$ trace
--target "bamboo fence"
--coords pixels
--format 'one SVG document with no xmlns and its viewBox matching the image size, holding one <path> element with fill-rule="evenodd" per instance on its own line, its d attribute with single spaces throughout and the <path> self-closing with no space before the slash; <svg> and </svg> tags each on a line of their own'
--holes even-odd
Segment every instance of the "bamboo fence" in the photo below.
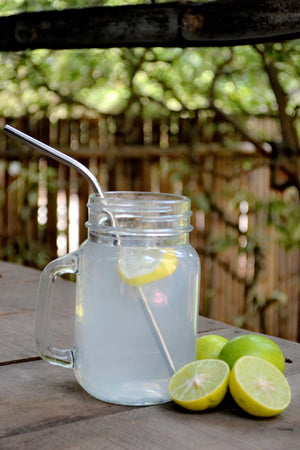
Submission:
<svg viewBox="0 0 300 450">
<path fill-rule="evenodd" d="M 278 194 L 271 191 L 269 184 L 269 165 L 250 151 L 229 151 L 217 141 L 217 136 L 208 136 L 205 126 L 194 119 L 182 119 L 170 122 L 155 122 L 110 116 L 94 119 L 62 120 L 52 123 L 47 119 L 35 120 L 29 117 L 10 120 L 10 124 L 74 157 L 87 166 L 99 179 L 104 190 L 156 191 L 181 193 L 189 189 L 192 195 L 200 195 L 213 198 L 214 208 L 194 207 L 193 223 L 194 229 L 191 235 L 191 243 L 199 252 L 202 270 L 201 279 L 200 313 L 220 321 L 296 341 L 300 339 L 299 276 L 300 254 L 298 249 L 287 250 L 280 245 L 274 229 L 261 225 L 263 212 L 250 213 L 247 202 L 241 199 L 239 208 L 233 208 L 232 199 L 237 193 L 247 192 L 263 200 Z M 43 266 L 51 259 L 57 256 L 59 239 L 64 241 L 63 252 L 69 252 L 86 239 L 87 233 L 84 225 L 87 212 L 86 205 L 90 189 L 86 181 L 73 170 L 45 157 L 0 133 L 0 259 L 17 261 L 23 264 Z M 262 242 L 263 262 L 258 279 L 254 286 L 256 295 L 249 295 L 245 282 L 253 277 L 257 262 L 252 254 L 241 253 L 249 234 L 258 233 Z M 212 236 L 223 237 L 231 231 L 238 232 L 241 246 L 234 246 L 212 252 L 210 245 Z M 73 203 L 74 198 L 76 210 L 73 216 L 70 212 Z M 251 170 L 243 169 L 245 161 L 252 166 Z"/>
</svg>

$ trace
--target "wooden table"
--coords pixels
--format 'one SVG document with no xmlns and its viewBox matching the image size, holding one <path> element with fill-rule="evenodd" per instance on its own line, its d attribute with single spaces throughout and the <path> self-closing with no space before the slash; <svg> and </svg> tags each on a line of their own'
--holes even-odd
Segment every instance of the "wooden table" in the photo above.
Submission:
<svg viewBox="0 0 300 450">
<path fill-rule="evenodd" d="M 0 449 L 136 449 L 194 449 L 207 448 L 224 450 L 241 449 L 292 450 L 300 449 L 300 344 L 280 339 L 273 338 L 279 344 L 287 358 L 294 361 L 286 364 L 286 375 L 292 390 L 291 406 L 278 417 L 267 419 L 254 419 L 240 412 L 229 397 L 215 410 L 195 414 L 183 410 L 171 402 L 160 406 L 132 407 L 108 404 L 92 398 L 75 381 L 73 371 L 51 365 L 38 358 L 33 341 L 33 323 L 35 300 L 40 271 L 8 263 L 0 262 L 0 332 L 1 342 L 0 365 Z M 74 286 L 70 281 L 58 280 L 54 308 L 54 333 L 59 333 L 62 343 L 71 336 Z M 231 338 L 245 331 L 216 321 L 199 317 L 199 334 L 212 332 Z"/>
</svg>

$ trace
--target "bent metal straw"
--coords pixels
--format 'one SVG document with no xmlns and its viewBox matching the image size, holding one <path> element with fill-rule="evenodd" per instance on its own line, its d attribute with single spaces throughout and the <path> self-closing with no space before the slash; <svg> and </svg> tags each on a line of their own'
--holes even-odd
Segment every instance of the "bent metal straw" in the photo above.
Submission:
<svg viewBox="0 0 300 450">
<path fill-rule="evenodd" d="M 24 143 L 25 142 L 33 148 L 54 159 L 76 170 L 85 177 L 90 184 L 94 192 L 104 199 L 105 197 L 102 189 L 97 179 L 91 171 L 85 166 L 73 158 L 30 136 L 9 125 L 5 125 L 4 130 L 8 135 L 17 140 Z M 141 287 L 138 287 L 144 312 L 149 324 L 151 330 L 156 341 L 169 372 L 170 376 L 172 376 L 176 370 L 170 354 L 159 328 L 150 308 L 146 297 Z M 113 227 L 117 226 L 116 220 L 107 208 L 106 212 L 110 219 Z M 120 243 L 120 238 L 117 237 L 116 243 Z"/>
</svg>

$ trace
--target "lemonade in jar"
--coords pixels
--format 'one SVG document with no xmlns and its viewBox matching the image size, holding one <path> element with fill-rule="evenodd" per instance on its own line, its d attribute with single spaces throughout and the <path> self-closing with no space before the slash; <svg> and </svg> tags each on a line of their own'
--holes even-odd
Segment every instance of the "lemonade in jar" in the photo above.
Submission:
<svg viewBox="0 0 300 450">
<path fill-rule="evenodd" d="M 52 347 L 40 348 L 41 355 L 52 363 L 67 365 L 74 369 L 77 380 L 86 391 L 96 398 L 113 403 L 132 405 L 145 405 L 162 403 L 170 400 L 168 385 L 171 375 L 181 367 L 196 358 L 196 347 L 200 268 L 199 257 L 189 242 L 190 222 L 190 199 L 178 195 L 129 192 L 107 192 L 104 199 L 92 193 L 89 200 L 88 239 L 82 244 L 79 250 L 52 262 L 51 272 L 64 271 L 68 266 L 76 275 L 76 306 L 74 340 L 74 348 L 62 358 L 63 350 L 57 355 Z M 37 327 L 37 334 L 43 335 L 43 325 Z M 55 261 L 59 261 L 59 269 L 55 268 Z M 38 337 L 38 342 L 44 342 Z"/>
</svg>

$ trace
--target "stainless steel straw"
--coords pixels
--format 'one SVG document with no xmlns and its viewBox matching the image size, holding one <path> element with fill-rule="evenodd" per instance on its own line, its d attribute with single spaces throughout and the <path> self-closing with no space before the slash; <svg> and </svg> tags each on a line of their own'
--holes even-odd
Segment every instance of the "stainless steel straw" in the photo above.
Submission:
<svg viewBox="0 0 300 450">
<path fill-rule="evenodd" d="M 33 148 L 54 159 L 76 170 L 86 178 L 90 184 L 94 192 L 104 199 L 105 197 L 102 189 L 97 179 L 88 168 L 73 158 L 30 136 L 9 125 L 5 125 L 4 130 L 8 135 L 21 142 L 26 143 Z M 150 308 L 146 297 L 141 287 L 137 287 L 140 293 L 142 305 L 148 322 L 169 372 L 170 376 L 172 376 L 176 370 L 170 354 L 153 314 Z M 113 226 L 116 227 L 116 221 L 113 215 L 107 209 L 106 211 L 110 218 Z M 120 238 L 118 238 L 118 239 L 120 243 Z"/>
</svg>

